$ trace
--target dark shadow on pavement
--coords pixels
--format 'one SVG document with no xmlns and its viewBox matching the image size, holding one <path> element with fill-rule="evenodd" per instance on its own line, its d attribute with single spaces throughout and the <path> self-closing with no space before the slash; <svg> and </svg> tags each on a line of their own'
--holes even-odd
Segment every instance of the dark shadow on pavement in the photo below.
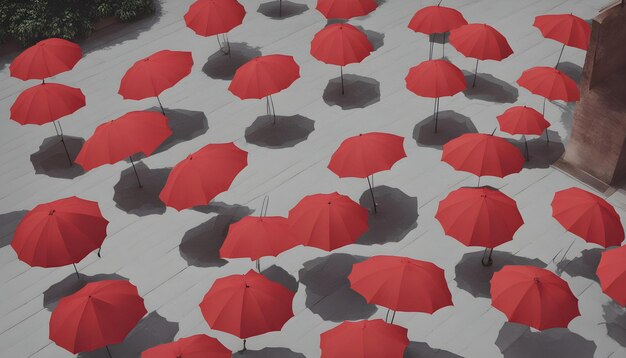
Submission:
<svg viewBox="0 0 626 358">
<path fill-rule="evenodd" d="M 564 62 L 560 62 L 558 65 L 558 69 L 574 80 L 577 84 L 579 84 L 582 77 L 582 73 L 583 69 L 578 65 L 568 61 Z"/>
<path fill-rule="evenodd" d="M 517 88 L 510 84 L 493 76 L 493 75 L 485 73 L 478 73 L 475 86 L 473 88 L 472 85 L 474 74 L 467 71 L 463 71 L 465 76 L 468 88 L 463 92 L 468 99 L 476 99 L 490 102 L 501 103 L 514 103 L 517 101 L 519 93 Z"/>
<path fill-rule="evenodd" d="M 614 301 L 610 301 L 603 305 L 603 315 L 605 322 L 608 336 L 623 347 L 626 347 L 626 310 Z"/>
<path fill-rule="evenodd" d="M 558 262 L 556 272 L 560 276 L 564 272 L 573 277 L 577 276 L 586 278 L 594 281 L 599 282 L 596 272 L 597 267 L 600 261 L 601 255 L 604 250 L 600 248 L 594 248 L 592 249 L 588 249 L 582 250 L 580 256 L 570 260 L 566 259 Z M 576 238 L 575 240 L 580 240 Z"/>
<path fill-rule="evenodd" d="M 13 236 L 17 226 L 23 218 L 28 212 L 27 210 L 20 210 L 11 212 L 0 214 L 0 248 L 4 247 L 8 245 L 12 242 Z"/>
<path fill-rule="evenodd" d="M 257 118 L 245 131 L 246 142 L 263 147 L 272 148 L 283 148 L 292 147 L 308 138 L 309 134 L 314 131 L 314 121 L 301 115 L 285 116 L 276 116 L 275 123 L 272 116 L 264 115 Z"/>
<path fill-rule="evenodd" d="M 380 84 L 376 79 L 350 74 L 344 74 L 344 94 L 341 93 L 341 78 L 337 77 L 330 80 L 323 93 L 323 99 L 325 103 L 331 106 L 336 105 L 345 110 L 360 108 L 364 108 L 375 103 L 380 101 Z"/>
<path fill-rule="evenodd" d="M 385 34 L 371 30 L 367 30 L 363 28 L 363 27 L 359 25 L 360 26 L 354 26 L 363 32 L 364 33 L 365 33 L 368 39 L 372 45 L 375 52 L 377 50 L 384 45 L 384 42 Z"/>
<path fill-rule="evenodd" d="M 31 154 L 30 159 L 36 174 L 43 174 L 50 177 L 66 179 L 72 179 L 84 174 L 82 167 L 74 162 L 75 159 L 85 142 L 84 138 L 64 135 L 64 141 L 70 155 L 71 160 L 73 164 L 70 166 L 63 144 L 58 136 L 49 137 L 44 139 L 37 152 Z"/>
<path fill-rule="evenodd" d="M 166 182 L 172 168 L 166 168 L 150 169 L 142 162 L 136 162 L 135 164 L 142 186 L 138 186 L 136 177 L 132 167 L 123 170 L 120 176 L 120 180 L 114 185 L 114 194 L 113 199 L 117 207 L 127 213 L 139 216 L 144 216 L 152 214 L 163 214 L 166 209 L 164 203 L 160 200 L 159 195 Z"/>
<path fill-rule="evenodd" d="M 454 111 L 450 110 L 440 111 L 438 117 L 437 131 L 435 134 L 435 120 L 433 114 L 420 122 L 414 127 L 413 138 L 416 142 L 418 146 L 442 149 L 442 146 L 449 141 L 467 133 L 477 133 L 477 130 L 470 118 Z"/>
<path fill-rule="evenodd" d="M 540 137 L 528 140 L 529 160 L 525 162 L 524 167 L 529 169 L 538 168 L 548 168 L 562 156 L 565 150 L 564 144 L 561 141 L 559 134 L 557 132 L 547 129 L 550 140 L 549 144 L 546 139 L 545 133 Z M 514 143 L 520 150 L 524 154 L 524 141 L 521 140 Z"/>
<path fill-rule="evenodd" d="M 92 276 L 86 275 L 79 272 L 80 278 L 77 278 L 74 272 L 73 272 L 67 276 L 67 277 L 51 286 L 45 291 L 43 293 L 43 307 L 52 312 L 58 303 L 62 298 L 73 294 L 83 288 L 87 283 L 97 282 L 107 280 L 128 280 L 128 278 L 115 274 L 99 274 Z M 73 271 L 70 264 L 68 267 L 68 271 Z"/>
<path fill-rule="evenodd" d="M 305 358 L 305 355 L 301 353 L 295 352 L 287 348 L 277 347 L 267 347 L 257 351 L 248 349 L 249 350 L 233 353 L 232 357 L 259 358 Z"/>
<path fill-rule="evenodd" d="M 335 322 L 341 322 L 347 320 L 367 319 L 377 311 L 376 305 L 368 304 L 361 295 L 351 289 L 349 281 L 347 277 L 351 271 L 353 264 L 363 261 L 366 257 L 343 254 L 330 254 L 329 256 L 321 257 L 305 262 L 299 273 L 299 281 L 306 286 L 306 298 L 305 305 L 314 313 L 319 315 L 322 319 Z"/>
<path fill-rule="evenodd" d="M 364 245 L 383 244 L 389 242 L 400 242 L 409 232 L 417 227 L 418 211 L 418 202 L 417 197 L 410 197 L 400 190 L 382 185 L 373 188 L 377 206 L 377 213 L 373 212 L 372 198 L 369 189 L 362 194 L 359 200 L 360 205 L 369 209 L 368 220 L 369 230 L 358 239 L 356 243 Z"/>
<path fill-rule="evenodd" d="M 291 275 L 285 270 L 277 265 L 273 265 L 263 270 L 263 259 L 261 259 L 261 267 L 263 275 L 270 280 L 280 284 L 287 288 L 293 292 L 296 292 L 298 288 L 298 283 L 295 277 Z"/>
<path fill-rule="evenodd" d="M 462 358 L 462 356 L 453 353 L 445 350 L 430 347 L 427 343 L 423 342 L 410 342 L 405 351 L 403 357 L 406 358 Z"/>
<path fill-rule="evenodd" d="M 492 254 L 493 266 L 483 266 L 481 262 L 484 253 L 484 249 L 476 248 L 478 251 L 464 254 L 459 262 L 455 267 L 455 280 L 457 287 L 469 293 L 475 297 L 479 297 L 490 298 L 490 281 L 494 273 L 506 265 L 527 265 L 545 268 L 546 264 L 538 259 L 531 259 L 514 255 L 508 252 L 494 250 Z"/>
<path fill-rule="evenodd" d="M 292 2 L 288 0 L 282 0 L 280 3 L 279 0 L 273 0 L 275 1 L 266 2 L 259 5 L 257 12 L 270 18 L 275 20 L 279 20 L 299 15 L 303 13 L 310 8 L 305 4 L 301 4 Z"/>
<path fill-rule="evenodd" d="M 224 54 L 220 49 L 208 57 L 207 61 L 202 68 L 202 70 L 209 78 L 224 80 L 232 80 L 237 69 L 242 65 L 254 58 L 263 55 L 258 47 L 252 47 L 245 43 L 230 43 L 230 56 Z"/>
</svg>

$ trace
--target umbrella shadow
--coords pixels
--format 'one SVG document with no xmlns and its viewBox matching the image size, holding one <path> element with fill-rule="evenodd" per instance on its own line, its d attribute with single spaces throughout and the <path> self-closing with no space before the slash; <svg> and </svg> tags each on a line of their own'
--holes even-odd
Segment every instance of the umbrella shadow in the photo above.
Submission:
<svg viewBox="0 0 626 358">
<path fill-rule="evenodd" d="M 11 212 L 0 214 L 0 248 L 4 247 L 8 245 L 12 242 L 13 236 L 17 226 L 23 218 L 28 212 L 27 210 L 20 210 Z"/>
<path fill-rule="evenodd" d="M 257 12 L 269 18 L 276 20 L 280 20 L 291 17 L 299 15 L 303 13 L 310 8 L 305 4 L 301 4 L 292 2 L 288 0 L 283 0 L 280 2 L 277 0 L 274 1 L 266 2 L 259 5 Z"/>
<path fill-rule="evenodd" d="M 596 274 L 596 269 L 601 259 L 601 255 L 604 250 L 599 248 L 594 248 L 592 249 L 586 249 L 581 251 L 581 255 L 571 260 L 567 259 L 561 261 L 557 263 L 556 273 L 560 276 L 564 272 L 573 277 L 583 277 L 598 282 L 600 282 Z"/>
<path fill-rule="evenodd" d="M 73 164 L 70 165 L 64 148 L 59 136 L 45 138 L 40 146 L 38 151 L 30 155 L 30 159 L 36 174 L 43 174 L 50 177 L 66 179 L 73 179 L 85 173 L 83 169 L 80 165 L 73 163 L 85 142 L 84 138 L 64 135 L 64 141 Z"/>
<path fill-rule="evenodd" d="M 287 288 L 292 292 L 296 292 L 298 288 L 298 283 L 295 277 L 291 275 L 284 269 L 276 265 L 272 265 L 261 272 L 265 277 L 274 282 L 278 283 Z"/>
<path fill-rule="evenodd" d="M 556 132 L 551 130 L 547 130 L 550 142 L 547 142 L 545 134 L 540 137 L 528 140 L 529 160 L 524 163 L 524 168 L 534 169 L 535 168 L 548 168 L 560 158 L 564 154 L 565 150 L 564 144 L 561 141 L 559 134 Z M 523 139 L 514 143 L 524 154 L 524 144 Z"/>
<path fill-rule="evenodd" d="M 331 106 L 336 105 L 340 107 L 344 110 L 364 108 L 380 101 L 380 84 L 376 79 L 350 74 L 344 74 L 344 94 L 342 94 L 341 77 L 337 77 L 330 80 L 323 93 L 322 97 L 325 103 Z"/>
<path fill-rule="evenodd" d="M 476 81 L 475 87 L 471 87 L 473 80 L 474 74 L 463 70 L 468 88 L 462 93 L 469 99 L 474 99 L 498 103 L 514 103 L 518 100 L 519 93 L 518 89 L 510 84 L 493 76 L 493 75 L 485 73 L 478 73 Z"/>
<path fill-rule="evenodd" d="M 347 277 L 351 272 L 353 264 L 364 261 L 366 257 L 349 255 L 351 254 L 332 254 L 305 262 L 299 272 L 299 281 L 306 286 L 306 296 L 305 305 L 314 313 L 319 315 L 322 319 L 335 322 L 341 322 L 347 320 L 367 319 L 373 315 L 377 310 L 376 306 L 366 302 L 365 298 L 350 288 L 350 283 Z"/>
<path fill-rule="evenodd" d="M 583 71 L 582 67 L 578 65 L 568 61 L 564 62 L 560 62 L 558 65 L 558 69 L 574 80 L 577 84 L 579 84 L 582 77 L 582 71 Z"/>
<path fill-rule="evenodd" d="M 377 207 L 377 212 L 373 214 L 373 210 L 369 210 L 368 218 L 369 230 L 362 235 L 357 241 L 358 244 L 364 245 L 383 244 L 389 242 L 399 242 L 411 231 L 417 227 L 418 211 L 418 201 L 417 197 L 410 197 L 399 189 L 386 186 L 378 186 L 373 189 Z M 366 208 L 373 208 L 370 190 L 366 190 L 361 196 L 359 200 L 360 205 Z"/>
<path fill-rule="evenodd" d="M 179 324 L 176 322 L 171 322 L 159 315 L 156 311 L 152 311 L 142 319 L 128 335 L 122 343 L 109 346 L 112 357 L 140 357 L 142 352 L 147 349 L 162 344 L 172 342 L 179 330 Z M 78 354 L 78 357 L 83 358 L 109 357 L 106 349 L 102 348 L 97 350 Z"/>
<path fill-rule="evenodd" d="M 365 30 L 362 26 L 358 25 L 359 26 L 354 26 L 363 32 L 367 37 L 370 43 L 371 43 L 375 52 L 377 50 L 384 45 L 384 42 L 385 34 L 371 30 Z"/>
<path fill-rule="evenodd" d="M 80 273 L 78 279 L 74 273 L 72 273 L 62 280 L 50 286 L 47 290 L 43 292 L 43 306 L 49 311 L 53 311 L 56 306 L 61 299 L 77 292 L 89 283 L 107 280 L 124 280 L 128 281 L 129 279 L 114 273 L 115 274 L 99 274 L 91 276 Z"/>
<path fill-rule="evenodd" d="M 249 350 L 233 353 L 232 357 L 262 358 L 305 358 L 305 355 L 301 353 L 295 352 L 287 348 L 279 347 L 267 347 L 260 350 Z"/>
<path fill-rule="evenodd" d="M 238 205 L 232 205 L 224 208 L 222 212 L 203 223 L 187 231 L 182 238 L 179 248 L 179 253 L 189 266 L 202 267 L 220 267 L 228 262 L 220 257 L 219 250 L 225 239 L 230 225 L 247 215 L 249 215 L 254 211 L 247 207 Z"/>
<path fill-rule="evenodd" d="M 566 132 L 566 138 L 570 136 L 572 131 L 574 112 L 576 104 L 572 102 L 563 104 L 561 104 L 558 102 L 551 102 L 552 104 L 557 106 L 562 109 L 562 113 L 560 119 L 561 122 Z"/>
<path fill-rule="evenodd" d="M 462 358 L 462 356 L 453 353 L 445 350 L 430 347 L 427 343 L 423 342 L 410 342 L 406 349 L 405 349 L 403 357 L 406 358 Z"/>
<path fill-rule="evenodd" d="M 134 164 L 143 187 L 138 186 L 136 177 L 132 167 L 127 168 L 121 172 L 119 181 L 115 184 L 113 200 L 118 208 L 127 213 L 139 216 L 144 216 L 152 214 L 163 214 L 166 209 L 165 204 L 160 200 L 159 195 L 165 184 L 172 168 L 167 168 L 149 169 L 142 161 Z"/>
<path fill-rule="evenodd" d="M 286 116 L 276 116 L 275 123 L 272 116 L 264 115 L 257 118 L 245 131 L 245 137 L 247 142 L 258 146 L 270 148 L 283 148 L 292 147 L 307 139 L 310 134 L 314 131 L 314 121 L 306 117 L 300 115 Z"/>
<path fill-rule="evenodd" d="M 500 330 L 495 343 L 505 358 L 525 358 L 529 357 L 540 358 L 568 358 L 572 357 L 581 358 L 593 357 L 597 347 L 593 341 L 587 340 L 581 336 L 565 328 L 557 328 L 536 332 L 531 331 L 529 327 L 514 323 L 506 322 Z"/>
<path fill-rule="evenodd" d="M 610 301 L 602 305 L 603 311 L 603 318 L 604 318 L 608 336 L 620 345 L 626 348 L 626 310 L 614 301 Z"/>
<path fill-rule="evenodd" d="M 448 110 L 439 112 L 437 128 L 437 132 L 435 132 L 435 120 L 434 115 L 429 116 L 414 126 L 413 137 L 418 146 L 440 149 L 449 141 L 467 133 L 478 133 L 477 129 L 470 118 L 454 111 Z"/>
<path fill-rule="evenodd" d="M 490 298 L 490 281 L 494 273 L 506 265 L 527 265 L 545 268 L 547 265 L 539 259 L 531 259 L 514 255 L 508 252 L 494 250 L 492 253 L 493 266 L 483 266 L 481 262 L 484 250 L 464 254 L 459 262 L 455 267 L 455 281 L 458 288 L 467 292 L 476 297 Z"/>
<path fill-rule="evenodd" d="M 220 49 L 207 58 L 207 62 L 203 65 L 202 70 L 209 78 L 224 80 L 232 80 L 237 69 L 244 64 L 253 58 L 261 56 L 262 54 L 259 47 L 252 47 L 245 43 L 230 43 L 230 55 L 225 55 Z"/>
</svg>

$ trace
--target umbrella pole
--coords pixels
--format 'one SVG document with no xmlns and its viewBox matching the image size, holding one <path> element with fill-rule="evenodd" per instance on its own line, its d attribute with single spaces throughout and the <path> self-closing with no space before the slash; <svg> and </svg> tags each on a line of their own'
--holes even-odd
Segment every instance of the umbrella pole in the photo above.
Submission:
<svg viewBox="0 0 626 358">
<path fill-rule="evenodd" d="M 435 133 L 437 133 L 438 127 L 438 98 L 435 98 L 434 106 L 434 110 L 433 115 L 435 119 Z"/>
<path fill-rule="evenodd" d="M 395 318 L 396 311 L 393 311 L 392 317 L 390 322 L 392 325 Z"/>
<path fill-rule="evenodd" d="M 565 46 L 565 44 L 563 44 L 562 48 L 559 55 L 557 62 L 555 66 L 555 70 L 557 68 L 560 62 L 560 60 L 562 56 Z"/>
<path fill-rule="evenodd" d="M 129 156 L 130 161 L 134 171 L 139 187 L 142 188 L 142 184 L 141 183 L 137 172 L 135 167 L 134 162 L 132 158 L 132 156 Z"/>
<path fill-rule="evenodd" d="M 446 38 L 446 34 L 444 31 L 443 35 L 442 48 L 442 60 L 445 56 L 445 44 Z"/>
<path fill-rule="evenodd" d="M 525 144 L 525 151 L 526 161 L 529 161 L 529 152 L 526 136 L 524 136 Z"/>
<path fill-rule="evenodd" d="M 230 56 L 231 58 L 231 50 L 230 43 L 228 38 L 227 33 L 224 33 L 224 37 L 226 41 L 227 49 L 229 58 Z"/>
<path fill-rule="evenodd" d="M 256 260 L 256 268 L 258 273 L 261 273 L 260 266 L 260 258 Z"/>
<path fill-rule="evenodd" d="M 388 322 L 388 317 L 391 310 L 389 307 L 385 317 L 385 322 Z"/>
<path fill-rule="evenodd" d="M 76 275 L 79 280 L 80 278 L 79 273 L 75 264 L 74 263 L 72 264 L 75 270 Z"/>
<path fill-rule="evenodd" d="M 112 358 L 111 352 L 110 351 L 108 345 L 105 346 L 107 351 L 110 358 Z"/>
<path fill-rule="evenodd" d="M 100 259 L 101 257 L 101 246 L 98 250 L 97 255 Z"/>
<path fill-rule="evenodd" d="M 269 97 L 269 102 L 271 106 L 271 114 L 273 117 L 273 122 L 275 125 L 276 121 L 276 118 L 275 109 L 272 96 L 270 94 Z"/>
<path fill-rule="evenodd" d="M 475 70 L 472 86 L 473 87 L 475 87 L 477 75 L 477 71 L 479 62 L 479 59 L 476 60 Z"/>
<path fill-rule="evenodd" d="M 164 109 L 160 100 L 159 96 L 157 95 L 156 97 L 160 107 L 162 114 L 165 115 Z"/>
<path fill-rule="evenodd" d="M 432 60 L 432 56 L 434 44 L 434 34 L 429 34 L 429 60 Z"/>
<path fill-rule="evenodd" d="M 372 186 L 368 175 L 367 178 L 367 179 L 371 195 L 373 203 L 374 209 L 374 213 L 378 212 L 377 211 L 376 203 L 375 200 Z"/>
<path fill-rule="evenodd" d="M 58 124 L 59 128 L 59 132 L 57 132 L 57 135 L 60 135 L 61 138 L 61 142 L 64 148 L 66 155 L 68 159 L 69 165 L 72 166 L 72 161 L 68 150 L 66 144 L 64 140 L 63 131 L 60 122 Z M 55 121 L 53 121 L 53 124 L 57 122 Z M 55 131 L 56 129 L 56 124 L 55 126 Z"/>
<path fill-rule="evenodd" d="M 244 339 L 243 342 L 243 350 L 241 351 L 245 351 L 247 350 L 246 345 L 246 339 Z"/>
<path fill-rule="evenodd" d="M 481 264 L 484 266 L 491 266 L 493 262 L 492 257 L 493 248 L 490 249 L 486 247 L 481 260 Z M 487 262 L 485 262 L 485 256 L 487 253 L 488 250 L 489 252 L 489 256 L 488 254 Z"/>
<path fill-rule="evenodd" d="M 549 144 L 550 142 L 548 130 L 546 129 L 545 131 L 547 143 Z"/>
<path fill-rule="evenodd" d="M 477 187 L 480 187 L 480 182 L 481 176 L 478 176 L 478 182 Z"/>
<path fill-rule="evenodd" d="M 344 95 L 344 84 L 343 75 L 342 66 L 340 66 L 340 71 L 341 83 L 342 95 Z"/>
</svg>

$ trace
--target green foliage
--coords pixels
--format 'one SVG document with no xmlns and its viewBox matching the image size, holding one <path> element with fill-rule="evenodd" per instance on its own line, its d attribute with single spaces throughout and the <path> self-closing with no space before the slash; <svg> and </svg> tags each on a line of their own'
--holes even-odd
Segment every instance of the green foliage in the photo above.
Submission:
<svg viewBox="0 0 626 358">
<path fill-rule="evenodd" d="M 131 21 L 140 17 L 154 12 L 154 0 L 0 0 L 0 43 L 13 39 L 25 46 L 30 45 L 42 39 L 55 37 L 73 40 L 91 33 L 97 20 L 108 17 L 113 16 L 122 21 Z"/>
</svg>

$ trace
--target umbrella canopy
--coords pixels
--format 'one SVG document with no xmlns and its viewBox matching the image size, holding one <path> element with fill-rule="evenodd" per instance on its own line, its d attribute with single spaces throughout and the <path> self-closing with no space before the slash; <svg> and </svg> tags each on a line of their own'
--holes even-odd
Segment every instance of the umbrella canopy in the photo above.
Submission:
<svg viewBox="0 0 626 358">
<path fill-rule="evenodd" d="M 467 133 L 456 138 L 443 145 L 442 160 L 450 165 L 456 170 L 468 172 L 480 176 L 494 176 L 502 178 L 510 174 L 516 173 L 520 172 L 525 162 L 525 160 L 518 148 L 504 139 L 496 136 L 478 133 Z"/>
<path fill-rule="evenodd" d="M 268 279 L 254 271 L 250 270 L 244 275 L 232 275 L 217 279 L 204 297 L 200 305 L 201 312 L 208 325 L 213 329 L 229 333 L 243 339 L 274 331 L 280 331 L 285 323 L 293 316 L 292 303 L 295 294 L 283 286 Z"/>
<path fill-rule="evenodd" d="M 378 6 L 375 0 L 317 0 L 316 9 L 328 19 L 348 19 L 366 15 L 375 10 Z"/>
<path fill-rule="evenodd" d="M 408 332 L 406 328 L 387 323 L 380 319 L 350 322 L 346 321 L 320 335 L 321 358 L 344 358 L 348 357 L 371 358 L 385 357 L 386 358 L 402 358 L 405 350 L 409 343 L 407 335 Z"/>
<path fill-rule="evenodd" d="M 353 63 L 359 63 L 368 56 L 374 50 L 372 45 L 365 34 L 357 28 L 347 23 L 339 23 L 329 25 L 316 33 L 311 43 L 311 47 L 310 52 L 313 57 L 325 63 L 343 66 Z"/>
<path fill-rule="evenodd" d="M 436 6 L 428 6 L 421 9 L 416 12 L 408 24 L 408 28 L 414 31 L 430 35 L 437 33 L 443 33 L 448 32 L 459 27 L 467 24 L 466 20 L 460 12 L 455 9 L 438 5 Z"/>
<path fill-rule="evenodd" d="M 500 61 L 510 56 L 513 52 L 505 37 L 494 28 L 486 24 L 467 24 L 451 30 L 449 38 L 451 45 L 466 57 L 474 58 L 478 60 L 493 60 Z"/>
<path fill-rule="evenodd" d="M 25 215 L 16 228 L 11 244 L 19 259 L 31 266 L 48 267 L 57 267 L 77 263 L 94 250 L 100 247 L 106 237 L 108 221 L 102 216 L 97 202 L 86 200 L 73 196 L 70 197 L 38 205 Z"/>
<path fill-rule="evenodd" d="M 478 188 L 460 188 L 448 194 L 446 198 L 440 201 L 435 217 L 440 223 L 446 235 L 450 236 L 467 246 L 478 246 L 488 248 L 493 248 L 505 242 L 512 240 L 515 233 L 524 222 L 514 200 L 497 190 L 486 187 Z"/>
<path fill-rule="evenodd" d="M 389 170 L 398 161 L 406 156 L 403 137 L 386 133 L 372 132 L 348 138 L 343 141 L 331 157 L 328 168 L 341 178 L 349 177 L 364 178 L 381 171 Z"/>
<path fill-rule="evenodd" d="M 189 155 L 175 166 L 170 173 L 164 187 L 160 193 L 159 197 L 166 205 L 174 208 L 178 211 L 200 205 L 206 205 L 221 192 L 228 190 L 235 177 L 247 166 L 247 153 L 232 143 L 210 144 Z"/>
<path fill-rule="evenodd" d="M 501 270 L 495 273 L 491 280 L 491 288 L 492 306 L 504 313 L 510 322 L 520 323 L 534 328 L 538 330 L 543 330 L 553 328 L 566 328 L 571 320 L 580 315 L 577 298 L 572 294 L 567 282 L 548 270 L 532 266 L 504 266 Z"/>
<path fill-rule="evenodd" d="M 594 243 L 606 248 L 612 246 L 620 246 L 625 237 L 624 229 L 621 222 L 620 217 L 613 206 L 600 197 L 596 195 L 579 188 L 572 187 L 555 193 L 553 200 L 551 204 L 552 210 L 552 215 L 566 230 L 578 236 L 589 243 Z"/>
<path fill-rule="evenodd" d="M 75 160 L 83 169 L 87 171 L 105 164 L 112 164 L 140 152 L 147 156 L 151 155 L 173 132 L 168 125 L 168 119 L 160 113 L 152 111 L 133 111 L 118 118 L 104 123 L 98 126 L 93 134 L 84 144 Z"/>
<path fill-rule="evenodd" d="M 208 357 L 215 358 L 231 358 L 232 352 L 229 350 L 216 339 L 203 334 L 199 334 L 188 337 L 182 338 L 178 340 L 170 343 L 161 344 L 146 350 L 142 353 L 141 358 L 204 358 Z"/>
<path fill-rule="evenodd" d="M 24 90 L 16 99 L 10 109 L 10 118 L 23 125 L 28 124 L 33 124 L 40 125 L 48 123 L 70 114 L 85 106 L 85 97 L 80 89 L 60 84 L 52 83 L 43 83 Z"/>
<path fill-rule="evenodd" d="M 184 16 L 186 26 L 192 30 L 197 34 L 201 36 L 209 36 L 216 35 L 228 32 L 242 23 L 246 13 L 244 8 L 237 0 L 196 0 L 189 8 L 187 12 Z"/>
<path fill-rule="evenodd" d="M 449 61 L 445 60 L 429 60 L 411 68 L 405 79 L 407 89 L 419 96 L 433 98 L 452 96 L 466 89 L 467 85 L 465 78 L 461 70 Z"/>
<path fill-rule="evenodd" d="M 567 102 L 578 101 L 580 98 L 580 93 L 575 81 L 562 72 L 552 67 L 539 66 L 531 68 L 523 72 L 520 78 L 517 80 L 517 84 L 535 94 L 543 97 L 549 100 L 562 100 Z"/>
<path fill-rule="evenodd" d="M 61 299 L 51 315 L 49 326 L 49 338 L 61 347 L 75 354 L 81 352 L 89 351 L 113 344 L 121 343 L 147 312 L 145 307 L 143 298 L 139 296 L 137 288 L 129 282 L 124 280 L 107 280 L 89 283 L 77 292 Z"/>
<path fill-rule="evenodd" d="M 396 311 L 433 313 L 439 309 L 453 304 L 443 270 L 434 264 L 429 262 L 417 260 L 405 257 L 389 256 L 374 256 L 362 262 L 354 264 L 348 277 L 352 289 L 362 295 L 368 302 L 386 307 Z"/>
<path fill-rule="evenodd" d="M 128 70 L 121 80 L 120 87 L 118 93 L 125 99 L 139 100 L 151 97 L 157 97 L 165 90 L 173 86 L 190 73 L 193 64 L 193 60 L 191 52 L 162 50 L 136 62 Z"/>
<path fill-rule="evenodd" d="M 278 216 L 260 217 L 247 216 L 236 222 L 230 225 L 228 231 L 226 238 L 220 249 L 220 257 L 227 258 L 249 258 L 252 260 L 257 260 L 265 256 L 277 256 L 281 253 L 300 244 L 295 239 L 290 230 L 290 224 L 287 218 Z"/>
<path fill-rule="evenodd" d="M 541 15 L 536 17 L 534 21 L 533 26 L 539 29 L 544 37 L 555 40 L 565 45 L 585 50 L 589 49 L 588 48 L 591 32 L 591 26 L 584 20 L 572 14 L 553 14 L 549 15 Z"/>
<path fill-rule="evenodd" d="M 550 124 L 541 113 L 532 108 L 525 106 L 515 106 L 508 109 L 500 115 L 497 118 L 501 131 L 515 135 L 541 135 L 550 125 Z"/>
<path fill-rule="evenodd" d="M 25 50 L 13 60 L 9 67 L 11 76 L 24 80 L 35 79 L 44 79 L 71 70 L 82 57 L 82 51 L 78 45 L 69 41 L 58 38 L 51 38 L 41 41 Z"/>
<path fill-rule="evenodd" d="M 237 69 L 233 78 L 228 88 L 233 94 L 242 99 L 247 99 L 254 98 L 259 99 L 281 91 L 289 87 L 294 81 L 300 77 L 299 67 L 292 56 L 282 55 L 277 54 L 257 57 L 249 61 Z"/>
<path fill-rule="evenodd" d="M 354 243 L 364 233 L 368 230 L 368 211 L 348 197 L 335 192 L 330 194 L 319 194 L 306 196 L 293 208 L 289 212 L 289 219 L 291 230 L 298 242 L 306 246 L 316 247 L 327 251 L 331 251 L 337 248 Z"/>
<path fill-rule="evenodd" d="M 621 305 L 626 307 L 626 265 L 624 264 L 626 261 L 626 246 L 621 246 L 621 247 L 603 252 L 598 266 L 596 272 L 603 292 Z"/>
</svg>

